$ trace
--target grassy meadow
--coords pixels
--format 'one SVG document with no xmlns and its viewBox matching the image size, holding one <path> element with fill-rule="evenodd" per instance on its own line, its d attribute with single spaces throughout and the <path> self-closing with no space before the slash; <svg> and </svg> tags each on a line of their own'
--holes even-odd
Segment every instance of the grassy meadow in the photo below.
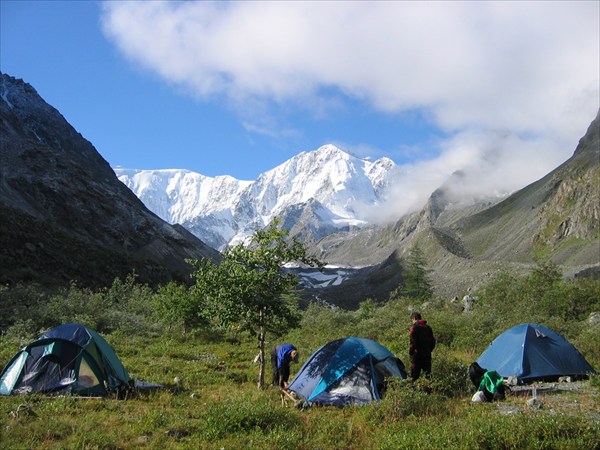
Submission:
<svg viewBox="0 0 600 450">
<path fill-rule="evenodd" d="M 292 376 L 316 349 L 334 339 L 351 335 L 374 339 L 389 348 L 408 366 L 408 332 L 410 311 L 418 309 L 433 328 L 439 343 L 434 352 L 433 373 L 430 380 L 392 380 L 382 401 L 361 407 L 313 407 L 302 411 L 289 404 L 282 408 L 276 388 L 257 390 L 258 365 L 252 361 L 257 352 L 257 338 L 244 331 L 207 324 L 190 330 L 153 312 L 153 291 L 129 279 L 97 293 L 73 286 L 58 293 L 46 294 L 32 285 L 0 289 L 0 366 L 4 367 L 20 348 L 47 328 L 74 320 L 100 331 L 115 350 L 133 379 L 162 384 L 164 388 L 135 394 L 124 400 L 51 397 L 36 395 L 0 397 L 0 449 L 105 449 L 138 448 L 184 449 L 191 448 L 224 449 L 254 448 L 269 449 L 363 449 L 442 448 L 475 449 L 483 448 L 580 449 L 598 448 L 600 441 L 600 376 L 576 383 L 546 384 L 546 390 L 540 390 L 541 408 L 527 407 L 528 391 L 515 392 L 502 402 L 473 405 L 470 400 L 474 390 L 467 378 L 467 368 L 501 331 L 522 322 L 542 323 L 567 337 L 596 369 L 600 367 L 600 325 L 589 323 L 590 312 L 600 311 L 600 281 L 544 279 L 539 273 L 517 278 L 506 274 L 498 277 L 478 293 L 473 311 L 464 313 L 460 304 L 438 299 L 393 298 L 381 305 L 367 299 L 356 312 L 313 305 L 301 312 L 300 326 L 281 336 L 269 335 L 270 344 L 293 342 L 301 352 L 299 365 L 292 365 Z"/>
</svg>

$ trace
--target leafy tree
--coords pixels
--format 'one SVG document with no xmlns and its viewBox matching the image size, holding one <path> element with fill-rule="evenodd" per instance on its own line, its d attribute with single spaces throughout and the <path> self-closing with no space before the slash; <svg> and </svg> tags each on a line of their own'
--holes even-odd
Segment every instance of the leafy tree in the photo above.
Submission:
<svg viewBox="0 0 600 450">
<path fill-rule="evenodd" d="M 295 239 L 286 240 L 287 230 L 278 228 L 280 220 L 274 220 L 270 226 L 263 230 L 256 231 L 248 246 L 240 244 L 225 251 L 221 263 L 217 265 L 208 260 L 190 261 L 195 270 L 192 275 L 196 280 L 191 295 L 205 298 L 206 312 L 226 326 L 238 326 L 251 331 L 257 334 L 260 353 L 260 363 L 258 387 L 263 389 L 265 369 L 265 336 L 268 331 L 281 333 L 298 325 L 300 316 L 293 302 L 284 298 L 298 283 L 299 279 L 297 275 L 283 269 L 287 263 L 298 262 L 311 266 L 323 267 L 317 259 L 307 255 L 305 247 Z"/>
<path fill-rule="evenodd" d="M 406 261 L 406 266 L 404 276 L 404 280 L 405 284 L 402 290 L 402 294 L 409 297 L 415 297 L 419 299 L 424 299 L 430 297 L 432 292 L 432 288 L 425 265 L 426 264 L 424 254 L 422 250 L 418 244 L 415 244 L 409 251 L 408 257 Z"/>
</svg>

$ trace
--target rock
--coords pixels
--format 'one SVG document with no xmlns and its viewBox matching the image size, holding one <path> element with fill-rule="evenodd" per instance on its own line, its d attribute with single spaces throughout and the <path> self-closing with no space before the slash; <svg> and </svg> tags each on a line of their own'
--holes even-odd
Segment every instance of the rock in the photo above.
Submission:
<svg viewBox="0 0 600 450">
<path fill-rule="evenodd" d="M 559 379 L 558 381 L 562 383 L 571 383 L 573 382 L 573 378 L 570 376 L 562 376 L 564 377 L 559 377 Z"/>
<path fill-rule="evenodd" d="M 172 429 L 164 432 L 164 435 L 168 437 L 173 437 L 177 439 L 187 436 L 189 433 L 185 430 L 176 429 Z"/>
<path fill-rule="evenodd" d="M 519 381 L 517 377 L 515 376 L 511 376 L 507 378 L 507 384 L 510 386 L 517 386 L 519 383 Z"/>
<path fill-rule="evenodd" d="M 469 312 L 472 310 L 474 302 L 475 302 L 476 298 L 468 294 L 463 297 L 463 300 L 464 312 Z"/>
<path fill-rule="evenodd" d="M 589 317 L 588 319 L 588 323 L 594 325 L 599 325 L 600 323 L 600 312 L 592 312 Z"/>
<path fill-rule="evenodd" d="M 498 403 L 497 406 L 500 413 L 500 414 L 505 415 L 511 415 L 520 413 L 520 409 L 517 407 Z"/>
</svg>

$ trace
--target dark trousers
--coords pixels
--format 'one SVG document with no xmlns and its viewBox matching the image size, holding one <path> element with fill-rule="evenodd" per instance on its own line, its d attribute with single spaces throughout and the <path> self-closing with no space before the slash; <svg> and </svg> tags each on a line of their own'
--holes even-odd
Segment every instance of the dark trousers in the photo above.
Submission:
<svg viewBox="0 0 600 450">
<path fill-rule="evenodd" d="M 285 385 L 288 381 L 290 376 L 290 360 L 286 361 L 278 368 L 278 362 L 277 347 L 273 347 L 270 353 L 271 357 L 272 377 L 272 383 L 274 386 L 285 387 Z"/>
<path fill-rule="evenodd" d="M 282 384 L 281 379 L 278 368 L 277 367 L 277 348 L 273 346 L 270 352 L 271 361 L 272 377 L 272 385 L 275 386 L 281 386 Z"/>
<path fill-rule="evenodd" d="M 422 353 L 418 352 L 410 356 L 411 364 L 411 379 L 416 380 L 421 376 L 421 370 L 428 377 L 431 373 L 431 368 L 432 362 L 431 353 Z"/>
</svg>

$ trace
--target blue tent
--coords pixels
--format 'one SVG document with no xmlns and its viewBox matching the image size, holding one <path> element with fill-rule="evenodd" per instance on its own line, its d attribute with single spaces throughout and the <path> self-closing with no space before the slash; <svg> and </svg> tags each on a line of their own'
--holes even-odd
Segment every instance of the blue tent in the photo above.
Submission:
<svg viewBox="0 0 600 450">
<path fill-rule="evenodd" d="M 294 392 L 308 401 L 314 403 L 340 406 L 366 403 L 380 399 L 385 378 L 392 376 L 400 378 L 407 378 L 403 363 L 390 351 L 379 343 L 369 339 L 353 337 L 348 337 L 333 341 L 319 348 L 303 365 L 288 387 L 289 390 Z"/>
<path fill-rule="evenodd" d="M 129 375 L 112 348 L 97 332 L 79 324 L 72 323 L 59 326 L 45 333 L 36 340 L 25 347 L 12 359 L 0 376 L 0 394 L 6 395 L 36 392 L 49 393 L 56 395 L 72 394 L 83 395 L 104 395 L 128 388 L 130 380 Z"/>
<path fill-rule="evenodd" d="M 519 380 L 528 381 L 557 378 L 561 376 L 584 376 L 596 372 L 576 348 L 558 333 L 542 325 L 525 323 L 512 327 L 497 337 L 478 359 L 477 363 L 488 370 L 494 370 L 504 377 L 516 376 Z"/>
</svg>

